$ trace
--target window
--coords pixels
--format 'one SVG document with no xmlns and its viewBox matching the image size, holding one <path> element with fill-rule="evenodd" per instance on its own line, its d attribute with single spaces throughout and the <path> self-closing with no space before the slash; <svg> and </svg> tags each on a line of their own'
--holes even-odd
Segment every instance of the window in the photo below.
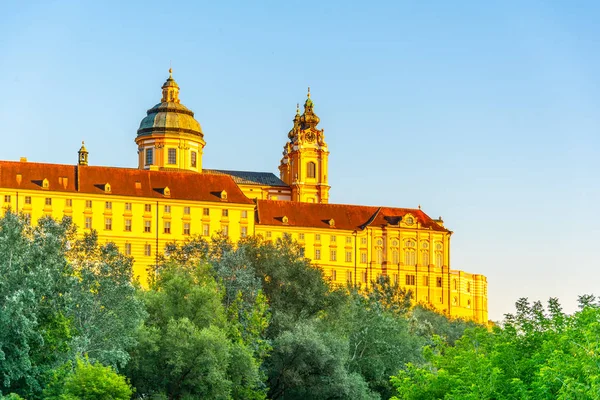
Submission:
<svg viewBox="0 0 600 400">
<path fill-rule="evenodd" d="M 183 226 L 183 235 L 190 235 L 190 223 L 184 223 Z"/>
<path fill-rule="evenodd" d="M 347 236 L 345 240 L 346 244 L 352 244 L 352 238 L 351 236 Z"/>
<path fill-rule="evenodd" d="M 368 238 L 365 237 L 361 238 L 361 245 L 367 245 L 367 239 Z"/>
<path fill-rule="evenodd" d="M 352 262 L 352 252 L 350 251 L 346 251 L 345 254 L 345 262 Z"/>
<path fill-rule="evenodd" d="M 467 300 L 467 308 L 471 308 L 471 300 L 469 300 L 471 299 Z"/>
<path fill-rule="evenodd" d="M 361 251 L 361 263 L 367 263 L 367 252 L 365 251 Z"/>
<path fill-rule="evenodd" d="M 409 248 L 413 248 L 416 247 L 416 242 L 413 240 L 406 240 L 405 242 L 405 246 Z"/>
<path fill-rule="evenodd" d="M 467 292 L 470 293 L 471 291 L 471 283 L 469 282 L 467 282 Z"/>
<path fill-rule="evenodd" d="M 337 270 L 333 269 L 331 271 L 331 277 L 332 281 L 336 281 L 337 280 L 337 276 L 336 271 Z"/>
<path fill-rule="evenodd" d="M 132 220 L 130 218 L 126 218 L 124 221 L 124 230 L 128 232 L 131 232 L 132 230 Z"/>
<path fill-rule="evenodd" d="M 454 290 L 458 290 L 458 284 L 456 279 L 453 279 L 453 284 Z"/>
<path fill-rule="evenodd" d="M 423 276 L 423 286 L 429 286 L 429 277 L 427 276 Z"/>
<path fill-rule="evenodd" d="M 458 298 L 459 297 L 455 296 L 453 298 L 453 305 L 457 305 L 458 303 Z"/>
<path fill-rule="evenodd" d="M 321 250 L 319 249 L 315 249 L 315 260 L 320 260 L 321 258 Z"/>
<path fill-rule="evenodd" d="M 65 207 L 67 208 L 71 208 L 72 206 L 72 199 L 66 199 L 65 202 Z"/>
<path fill-rule="evenodd" d="M 222 217 L 228 217 L 228 209 L 223 209 L 222 212 Z"/>
<path fill-rule="evenodd" d="M 125 255 L 131 255 L 131 243 L 125 243 Z"/>
<path fill-rule="evenodd" d="M 149 244 L 145 244 L 144 248 L 144 252 L 145 256 L 151 256 L 151 245 Z"/>
<path fill-rule="evenodd" d="M 108 201 L 106 202 L 105 203 L 105 209 L 107 210 L 111 210 L 112 208 L 112 202 Z"/>
<path fill-rule="evenodd" d="M 52 198 L 45 198 L 45 205 L 47 206 L 51 206 L 52 204 Z"/>
<path fill-rule="evenodd" d="M 150 233 L 151 231 L 151 220 L 145 220 L 144 223 L 144 232 L 146 233 Z"/>
<path fill-rule="evenodd" d="M 399 254 L 397 250 L 393 250 L 392 253 L 392 260 L 393 264 L 398 264 L 399 262 Z"/>
<path fill-rule="evenodd" d="M 398 275 L 399 274 L 395 273 L 393 275 L 393 280 L 394 284 L 396 284 L 397 286 L 398 282 Z"/>
<path fill-rule="evenodd" d="M 191 154 L 191 167 L 196 168 L 197 166 L 197 153 L 194 151 L 192 151 Z"/>
<path fill-rule="evenodd" d="M 416 263 L 416 251 L 413 249 L 405 249 L 405 265 L 413 265 L 413 267 Z"/>
<path fill-rule="evenodd" d="M 202 233 L 203 236 L 209 236 L 210 230 L 209 224 L 203 224 L 203 228 Z"/>
<path fill-rule="evenodd" d="M 163 230 L 165 234 L 170 234 L 171 232 L 171 225 L 170 221 L 164 221 L 164 225 Z"/>
<path fill-rule="evenodd" d="M 241 237 L 245 237 L 247 236 L 247 232 L 248 228 L 246 226 L 242 226 L 241 229 Z"/>
<path fill-rule="evenodd" d="M 203 208 L 203 214 L 204 216 L 208 216 L 210 215 L 210 211 L 209 208 Z"/>
<path fill-rule="evenodd" d="M 164 208 L 164 213 L 171 213 L 171 206 L 169 205 L 165 205 Z"/>
<path fill-rule="evenodd" d="M 31 213 L 24 213 L 25 222 L 27 225 L 31 225 Z"/>
<path fill-rule="evenodd" d="M 247 210 L 242 210 L 241 213 L 241 217 L 242 219 L 246 219 L 248 214 Z"/>
<path fill-rule="evenodd" d="M 330 261 L 337 261 L 337 250 L 333 249 L 331 250 L 330 251 Z"/>
<path fill-rule="evenodd" d="M 145 164 L 148 165 L 152 165 L 153 163 L 153 149 L 151 148 L 147 148 L 145 154 Z"/>
<path fill-rule="evenodd" d="M 311 162 L 307 163 L 307 177 L 310 178 L 315 178 L 316 176 L 316 165 L 314 162 Z"/>
<path fill-rule="evenodd" d="M 361 273 L 362 277 L 361 275 L 362 281 L 363 282 L 367 282 L 367 272 L 365 271 Z"/>
<path fill-rule="evenodd" d="M 125 206 L 125 211 L 131 211 L 132 209 L 132 203 L 128 202 L 126 202 L 124 208 Z"/>
<path fill-rule="evenodd" d="M 442 277 L 437 277 L 436 280 L 436 286 L 440 288 L 442 287 Z"/>
<path fill-rule="evenodd" d="M 4 202 L 9 203 L 11 202 L 11 196 L 9 195 L 5 195 L 4 198 Z"/>
<path fill-rule="evenodd" d="M 92 218 L 90 217 L 85 217 L 85 229 L 92 229 Z"/>
<path fill-rule="evenodd" d="M 266 238 L 270 238 L 272 237 L 272 233 L 271 231 L 267 231 L 266 234 Z"/>
<path fill-rule="evenodd" d="M 331 243 L 335 243 L 336 241 L 336 236 L 334 235 L 330 235 L 330 241 Z"/>
<path fill-rule="evenodd" d="M 229 236 L 228 227 L 228 225 L 222 225 L 221 229 L 223 236 Z"/>
<path fill-rule="evenodd" d="M 29 204 L 30 206 L 31 202 L 31 196 L 26 196 L 25 199 L 25 204 Z"/>
<path fill-rule="evenodd" d="M 352 281 L 352 273 L 351 271 L 347 271 L 346 274 L 346 279 L 347 283 L 351 283 Z"/>
<path fill-rule="evenodd" d="M 190 211 L 191 211 L 189 206 L 185 206 L 184 209 L 184 215 L 190 215 Z"/>
<path fill-rule="evenodd" d="M 435 259 L 435 263 L 437 267 L 441 267 L 443 264 L 443 254 L 440 252 L 436 252 Z"/>
<path fill-rule="evenodd" d="M 299 233 L 298 235 L 298 239 L 301 240 L 305 240 L 305 234 L 303 233 Z"/>
<path fill-rule="evenodd" d="M 105 218 L 105 230 L 112 230 L 112 218 Z"/>
<path fill-rule="evenodd" d="M 145 204 L 144 209 L 145 212 L 151 212 L 151 204 Z"/>
<path fill-rule="evenodd" d="M 86 200 L 85 205 L 86 208 L 92 208 L 92 201 L 90 200 Z"/>
<path fill-rule="evenodd" d="M 424 267 L 425 266 L 429 265 L 429 251 L 427 250 L 422 250 L 421 253 L 421 263 Z"/>
<path fill-rule="evenodd" d="M 415 284 L 415 275 L 406 275 L 405 279 L 405 283 L 406 285 L 410 285 L 414 286 Z"/>
<path fill-rule="evenodd" d="M 320 238 L 320 234 L 315 234 L 315 241 L 320 241 L 321 237 Z"/>
<path fill-rule="evenodd" d="M 169 148 L 168 151 L 168 164 L 176 164 L 177 162 L 177 150 L 174 148 Z"/>
<path fill-rule="evenodd" d="M 380 248 L 379 248 L 376 250 L 377 264 L 382 264 L 383 262 L 383 250 Z"/>
</svg>

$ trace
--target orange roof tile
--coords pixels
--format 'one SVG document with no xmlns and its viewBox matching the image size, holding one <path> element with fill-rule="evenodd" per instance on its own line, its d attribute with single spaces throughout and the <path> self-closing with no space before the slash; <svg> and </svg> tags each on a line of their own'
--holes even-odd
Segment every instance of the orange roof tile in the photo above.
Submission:
<svg viewBox="0 0 600 400">
<path fill-rule="evenodd" d="M 136 169 L 93 166 L 81 166 L 27 162 L 0 161 L 0 188 L 36 190 L 45 190 L 61 192 L 77 192 L 91 194 L 105 194 L 105 184 L 109 183 L 111 187 L 110 195 L 154 198 L 167 198 L 181 200 L 250 204 L 254 202 L 245 196 L 230 176 L 182 172 L 152 171 Z M 47 189 L 42 188 L 44 179 L 48 180 L 49 185 Z M 170 196 L 163 195 L 165 187 L 170 188 Z M 227 199 L 221 199 L 221 193 L 224 189 L 227 193 Z M 77 169 L 79 173 L 79 191 L 76 187 Z"/>
<path fill-rule="evenodd" d="M 450 232 L 435 222 L 429 216 L 419 209 L 365 206 L 338 204 L 325 204 L 292 202 L 288 201 L 257 200 L 257 225 L 290 226 L 350 230 L 363 229 L 367 226 L 377 226 L 396 225 L 403 216 L 409 213 L 415 217 L 424 228 L 445 232 Z M 287 217 L 287 223 L 283 223 L 283 217 Z M 332 219 L 334 224 L 330 225 Z"/>
</svg>

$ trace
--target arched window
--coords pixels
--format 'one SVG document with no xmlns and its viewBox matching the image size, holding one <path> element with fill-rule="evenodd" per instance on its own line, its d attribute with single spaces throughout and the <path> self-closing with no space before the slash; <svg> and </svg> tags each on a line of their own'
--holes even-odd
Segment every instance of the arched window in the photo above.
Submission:
<svg viewBox="0 0 600 400">
<path fill-rule="evenodd" d="M 378 248 L 377 251 L 377 264 L 382 264 L 383 262 L 383 250 L 380 248 Z"/>
<path fill-rule="evenodd" d="M 427 250 L 422 250 L 421 253 L 421 263 L 424 267 L 425 266 L 429 265 L 429 251 Z"/>
<path fill-rule="evenodd" d="M 307 177 L 310 178 L 315 178 L 316 176 L 316 164 L 313 162 L 308 162 L 307 165 Z"/>
<path fill-rule="evenodd" d="M 397 250 L 393 250 L 392 253 L 393 264 L 398 264 L 399 262 L 399 255 Z"/>
<path fill-rule="evenodd" d="M 437 267 L 441 267 L 443 264 L 443 256 L 442 252 L 437 251 L 435 255 L 435 262 Z"/>
<path fill-rule="evenodd" d="M 417 262 L 416 255 L 416 241 L 412 240 L 413 239 L 409 239 L 404 242 L 405 246 L 404 251 L 405 258 L 404 263 L 406 265 L 410 265 L 414 266 Z"/>
</svg>

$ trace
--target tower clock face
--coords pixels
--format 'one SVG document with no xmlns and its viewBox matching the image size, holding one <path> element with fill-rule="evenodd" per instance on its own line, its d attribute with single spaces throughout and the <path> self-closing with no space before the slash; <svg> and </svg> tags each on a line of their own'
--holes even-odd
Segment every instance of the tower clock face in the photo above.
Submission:
<svg viewBox="0 0 600 400">
<path fill-rule="evenodd" d="M 307 133 L 305 137 L 307 142 L 314 142 L 315 138 L 315 134 L 312 132 L 308 132 L 310 133 Z"/>
</svg>

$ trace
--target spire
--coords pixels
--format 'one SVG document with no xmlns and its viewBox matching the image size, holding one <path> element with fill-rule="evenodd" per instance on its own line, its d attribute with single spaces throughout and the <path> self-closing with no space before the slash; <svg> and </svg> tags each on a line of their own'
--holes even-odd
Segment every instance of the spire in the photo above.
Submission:
<svg viewBox="0 0 600 400">
<path fill-rule="evenodd" d="M 78 164 L 80 165 L 87 166 L 88 164 L 88 154 L 89 154 L 84 144 L 84 141 L 82 141 L 82 145 L 78 152 Z"/>
<path fill-rule="evenodd" d="M 169 70 L 169 77 L 163 85 L 162 88 L 162 96 L 161 103 L 168 102 L 180 103 L 179 96 L 179 87 L 175 81 L 172 76 L 172 67 Z"/>
<path fill-rule="evenodd" d="M 308 87 L 307 99 L 304 104 L 304 112 L 300 119 L 303 129 L 312 128 L 316 127 L 320 121 L 319 117 L 315 114 L 313 108 L 314 108 L 314 104 L 310 96 L 310 87 Z"/>
</svg>

